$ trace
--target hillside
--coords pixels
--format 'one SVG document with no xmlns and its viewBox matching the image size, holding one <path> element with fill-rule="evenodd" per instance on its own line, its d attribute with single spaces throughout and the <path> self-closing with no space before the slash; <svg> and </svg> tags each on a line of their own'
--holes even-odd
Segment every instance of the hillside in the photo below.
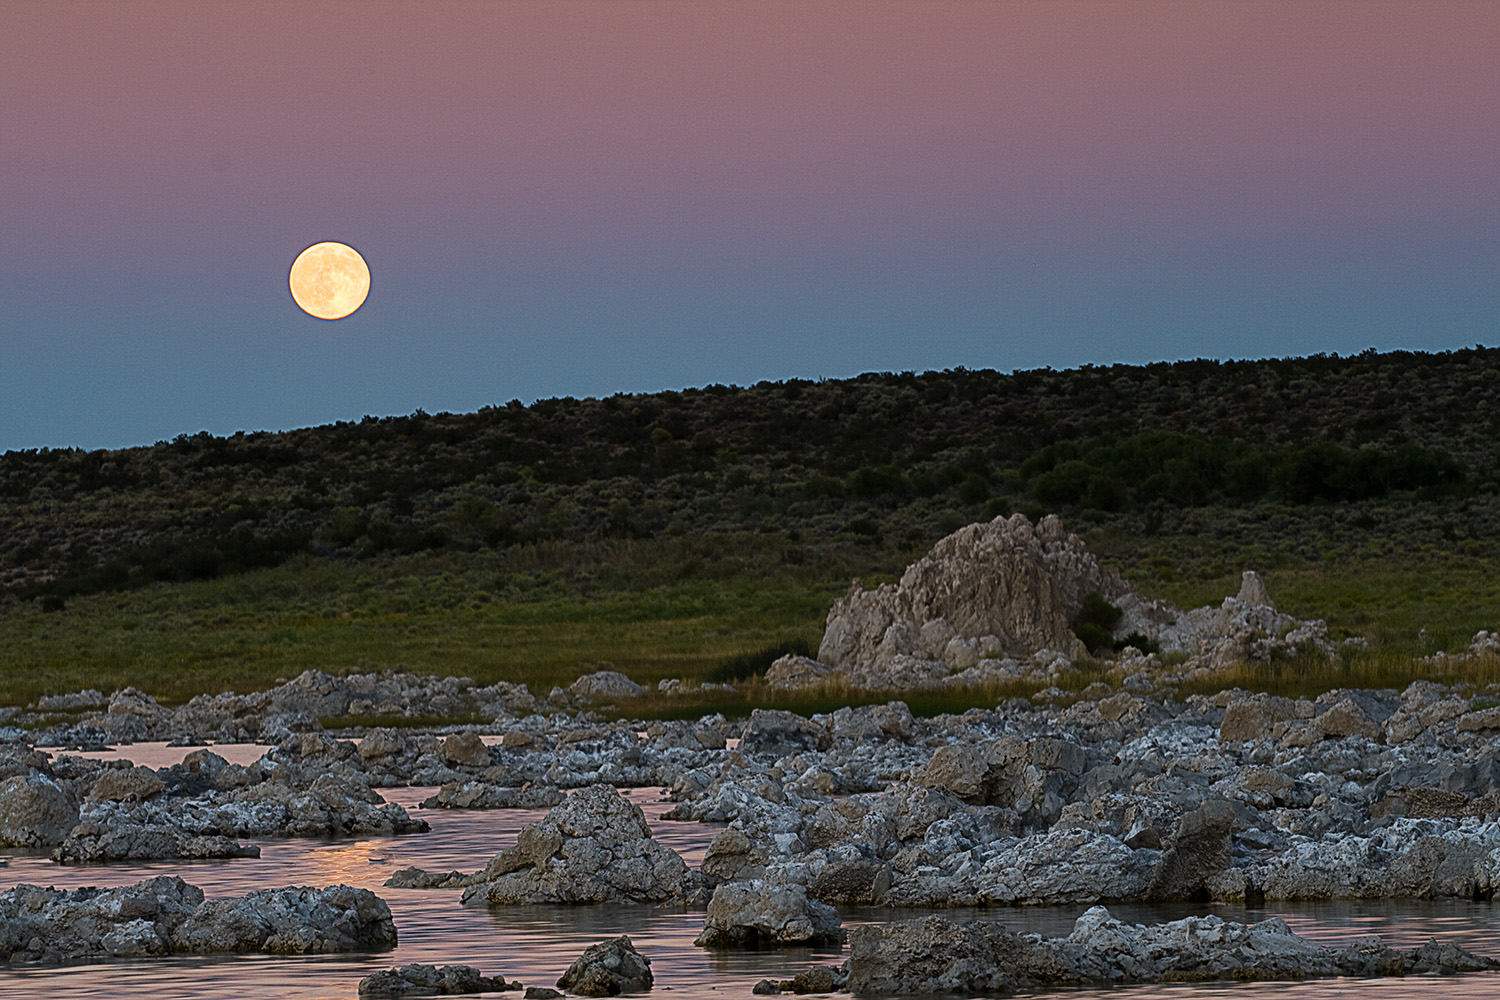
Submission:
<svg viewBox="0 0 1500 1000">
<path fill-rule="evenodd" d="M 483 550 L 641 538 L 702 540 L 750 532 L 787 565 L 828 558 L 835 552 L 878 561 L 881 550 L 924 545 L 964 522 L 1014 510 L 1052 510 L 1107 537 L 1212 536 L 1215 550 L 1251 549 L 1258 560 L 1375 552 L 1394 533 L 1417 548 L 1453 546 L 1494 533 L 1500 439 L 1500 350 L 1475 349 L 1435 355 L 1398 353 L 1219 363 L 1206 361 L 1019 372 L 965 371 L 866 375 L 843 381 L 798 381 L 496 406 L 472 414 L 422 413 L 275 433 L 183 436 L 151 446 L 111 451 L 27 450 L 0 456 L 0 585 L 15 598 L 66 597 L 166 580 L 207 579 L 306 555 L 323 560 L 379 560 L 400 553 Z M 1164 539 L 1158 556 L 1211 560 L 1214 553 Z M 1130 569 L 1136 546 L 1114 546 Z"/>
</svg>

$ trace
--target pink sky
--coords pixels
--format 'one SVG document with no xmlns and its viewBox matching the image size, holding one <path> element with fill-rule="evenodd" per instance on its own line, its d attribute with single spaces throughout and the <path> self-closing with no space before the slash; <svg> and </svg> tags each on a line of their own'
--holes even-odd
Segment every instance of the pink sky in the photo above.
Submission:
<svg viewBox="0 0 1500 1000">
<path fill-rule="evenodd" d="M 272 370 L 290 422 L 413 408 L 463 408 L 499 397 L 648 389 L 671 384 L 962 365 L 1001 367 L 1226 353 L 1228 329 L 1254 353 L 1465 344 L 1497 326 L 1494 284 L 1500 166 L 1500 4 L 1425 2 L 562 3 L 6 3 L 0 20 L 0 246 L 0 346 L 24 367 L 56 369 L 49 345 L 118 342 L 147 355 L 219 300 L 243 316 L 302 245 L 345 237 L 370 256 L 377 278 L 365 324 L 378 347 L 416 316 L 456 330 L 460 391 L 440 400 L 441 364 L 400 391 L 400 372 L 373 369 L 314 404 Z M 218 430 L 277 419 L 251 406 L 201 407 L 183 380 L 175 407 L 134 434 L 196 418 Z M 592 327 L 611 363 L 573 373 L 548 343 L 589 344 Z M 279 298 L 254 319 L 274 337 L 303 337 Z M 1360 313 L 1392 280 L 1410 282 L 1406 298 Z M 784 361 L 791 337 L 810 348 L 805 372 Z M 1417 329 L 1434 301 L 1468 304 Z M 899 288 L 902 297 L 875 309 L 870 290 Z M 638 368 L 609 352 L 625 336 Z M 474 352 L 497 359 L 473 382 Z M 208 334 L 233 344 L 245 331 L 224 326 Z M 1255 301 L 1283 303 L 1258 318 L 1244 312 Z M 56 373 L 48 393 L 81 391 Z M 59 319 L 50 308 L 63 292 L 75 298 Z"/>
</svg>

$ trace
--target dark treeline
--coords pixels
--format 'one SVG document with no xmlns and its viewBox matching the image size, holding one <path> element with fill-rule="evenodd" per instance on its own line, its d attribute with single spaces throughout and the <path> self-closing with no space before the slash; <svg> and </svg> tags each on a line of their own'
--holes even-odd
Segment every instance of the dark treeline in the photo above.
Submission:
<svg viewBox="0 0 1500 1000">
<path fill-rule="evenodd" d="M 296 555 L 357 560 L 397 553 L 716 533 L 757 533 L 792 563 L 816 557 L 821 547 L 928 541 L 969 520 L 1014 511 L 1058 510 L 1076 521 L 1156 526 L 1179 511 L 1272 503 L 1292 506 L 1391 499 L 1429 505 L 1494 494 L 1500 435 L 1500 350 L 1477 348 L 1445 354 L 1394 353 L 1235 362 L 1203 361 L 1019 372 L 967 371 L 863 375 L 849 380 L 765 382 L 746 388 L 716 385 L 677 392 L 504 404 L 468 414 L 418 413 L 276 433 L 183 436 L 151 446 L 112 451 L 26 450 L 0 455 L 0 587 L 19 598 L 59 598 L 162 580 L 200 579 L 283 562 Z"/>
</svg>

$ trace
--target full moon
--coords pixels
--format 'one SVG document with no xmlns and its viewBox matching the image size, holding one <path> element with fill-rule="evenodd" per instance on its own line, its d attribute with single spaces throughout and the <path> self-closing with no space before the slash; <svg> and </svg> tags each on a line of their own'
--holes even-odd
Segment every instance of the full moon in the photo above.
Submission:
<svg viewBox="0 0 1500 1000">
<path fill-rule="evenodd" d="M 309 246 L 298 255 L 291 267 L 289 281 L 291 295 L 299 307 L 312 316 L 325 320 L 339 320 L 358 310 L 368 295 L 371 280 L 369 269 L 360 254 L 347 244 L 329 241 Z"/>
</svg>

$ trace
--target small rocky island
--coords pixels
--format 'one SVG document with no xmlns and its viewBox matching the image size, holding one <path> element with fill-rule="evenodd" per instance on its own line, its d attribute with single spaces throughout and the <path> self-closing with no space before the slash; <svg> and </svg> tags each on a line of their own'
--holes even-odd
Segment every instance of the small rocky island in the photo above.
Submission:
<svg viewBox="0 0 1500 1000">
<path fill-rule="evenodd" d="M 1243 662 L 1292 652 L 1334 653 L 1326 627 L 1280 613 L 1255 573 L 1221 605 L 1186 611 L 1143 598 L 1057 523 L 1014 517 L 967 527 L 944 539 L 891 586 L 853 588 L 833 605 L 818 657 L 783 657 L 766 676 L 772 687 L 914 691 L 1016 679 L 1056 683 L 1089 653 L 1072 625 L 1091 602 L 1119 612 L 1105 634 L 1123 648 L 1081 692 L 1052 688 L 958 715 L 916 718 L 902 700 L 811 715 L 757 709 L 747 720 L 605 721 L 589 707 L 635 687 L 619 675 L 598 675 L 540 697 L 521 687 L 392 674 L 334 677 L 312 671 L 264 693 L 203 696 L 173 710 L 134 690 L 56 696 L 15 716 L 0 749 L 0 842 L 51 851 L 56 863 L 246 856 L 248 837 L 418 834 L 427 827 L 377 792 L 398 785 L 440 786 L 431 807 L 551 809 L 477 872 L 402 870 L 387 885 L 452 893 L 452 905 L 664 903 L 704 910 L 703 948 L 771 947 L 845 940 L 839 905 L 880 904 L 941 910 L 960 906 L 1093 905 L 1066 939 L 1014 934 L 997 925 L 926 920 L 855 930 L 845 968 L 812 974 L 805 983 L 869 994 L 1006 992 L 1052 985 L 1182 979 L 1400 975 L 1490 970 L 1494 963 L 1443 945 L 1396 953 L 1369 939 L 1335 950 L 1299 939 L 1276 919 L 1243 926 L 1204 916 L 1146 928 L 1119 923 L 1102 907 L 1122 901 L 1239 901 L 1400 898 L 1490 900 L 1500 879 L 1500 692 L 1416 682 L 1402 690 L 1335 690 L 1309 700 L 1230 690 L 1178 699 L 1177 688 Z M 223 950 L 309 951 L 375 947 L 396 933 L 378 900 L 324 890 L 276 890 L 262 900 L 210 901 L 177 879 L 82 896 L 22 886 L 0 897 L 11 962 Z M 241 767 L 204 748 L 161 770 L 75 756 L 65 750 L 144 740 L 274 740 L 260 761 Z M 658 785 L 675 801 L 667 818 L 723 824 L 699 867 L 657 842 L 639 809 L 617 790 Z M 477 713 L 491 722 L 434 731 L 373 727 L 345 740 L 319 730 L 323 716 L 457 714 Z M 1494 638 L 1481 632 L 1469 656 L 1493 655 Z M 412 966 L 408 980 L 438 983 L 445 974 Z M 68 936 L 86 910 L 95 937 Z M 405 972 L 380 979 L 379 990 L 398 990 Z M 232 912 L 234 931 L 219 933 L 213 921 Z M 767 979 L 761 992 L 797 987 Z M 335 893 L 337 906 L 305 895 Z"/>
</svg>

